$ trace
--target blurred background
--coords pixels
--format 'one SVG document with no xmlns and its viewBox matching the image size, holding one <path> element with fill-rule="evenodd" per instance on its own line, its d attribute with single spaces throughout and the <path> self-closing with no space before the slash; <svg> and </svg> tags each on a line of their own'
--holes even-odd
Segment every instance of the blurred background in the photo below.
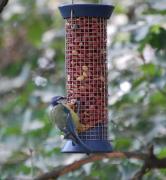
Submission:
<svg viewBox="0 0 166 180">
<path fill-rule="evenodd" d="M 51 98 L 56 95 L 65 95 L 65 78 L 64 55 L 65 42 L 64 35 L 64 22 L 58 10 L 58 6 L 63 4 L 72 3 L 68 0 L 10 0 L 7 6 L 4 10 L 0 18 L 0 179 L 31 178 L 57 167 L 71 163 L 85 155 L 79 155 L 61 154 L 60 149 L 63 145 L 62 137 L 58 130 L 50 124 L 48 117 L 48 104 Z M 103 0 L 103 3 L 115 5 L 115 10 L 110 20 L 108 20 L 108 63 L 109 73 L 108 77 L 109 89 L 109 126 L 110 138 L 115 150 L 132 151 L 144 152 L 149 144 L 155 144 L 155 153 L 160 157 L 166 156 L 166 0 L 127 0 L 123 1 L 117 0 Z M 77 179 L 96 180 L 100 179 L 105 180 L 129 180 L 133 175 L 141 166 L 141 162 L 137 160 L 104 160 L 99 162 L 91 163 L 85 165 L 78 170 L 64 176 L 58 179 L 64 180 Z M 161 169 L 149 173 L 143 178 L 146 180 L 165 180 L 166 170 Z M 92 1 L 75 1 L 75 3 L 98 3 L 98 1 Z"/>
</svg>

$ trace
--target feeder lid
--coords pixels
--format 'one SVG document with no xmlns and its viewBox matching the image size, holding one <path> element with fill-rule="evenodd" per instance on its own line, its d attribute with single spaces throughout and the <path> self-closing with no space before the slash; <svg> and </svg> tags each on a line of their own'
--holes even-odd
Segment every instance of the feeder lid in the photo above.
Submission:
<svg viewBox="0 0 166 180">
<path fill-rule="evenodd" d="M 92 4 L 72 4 L 68 5 L 64 5 L 59 7 L 61 13 L 64 19 L 72 17 L 71 16 L 71 11 L 73 11 L 73 17 L 93 17 L 104 18 L 109 19 L 113 11 L 114 7 L 115 6 L 110 5 Z"/>
</svg>

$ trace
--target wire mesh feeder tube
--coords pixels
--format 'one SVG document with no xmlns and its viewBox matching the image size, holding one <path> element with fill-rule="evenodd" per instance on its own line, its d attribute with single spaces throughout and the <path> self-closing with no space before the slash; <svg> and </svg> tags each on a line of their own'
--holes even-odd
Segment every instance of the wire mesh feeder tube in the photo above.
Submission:
<svg viewBox="0 0 166 180">
<path fill-rule="evenodd" d="M 113 6 L 105 5 L 83 4 L 73 4 L 59 7 L 59 8 L 64 19 L 66 19 L 65 27 L 66 33 L 66 48 L 65 52 L 66 66 L 66 72 L 67 78 L 66 82 L 67 96 L 68 103 L 76 99 L 80 101 L 80 121 L 84 126 L 84 128 L 78 132 L 80 139 L 91 149 L 93 153 L 102 152 L 108 152 L 113 151 L 108 139 L 108 125 L 107 98 L 108 94 L 107 89 L 107 69 L 106 52 L 107 34 L 106 30 L 107 26 L 107 19 L 110 17 L 113 10 Z M 72 142 L 72 140 L 68 140 L 64 147 L 63 146 L 62 152 L 66 152 L 70 153 L 74 152 L 81 153 L 89 153 L 80 145 Z"/>
</svg>

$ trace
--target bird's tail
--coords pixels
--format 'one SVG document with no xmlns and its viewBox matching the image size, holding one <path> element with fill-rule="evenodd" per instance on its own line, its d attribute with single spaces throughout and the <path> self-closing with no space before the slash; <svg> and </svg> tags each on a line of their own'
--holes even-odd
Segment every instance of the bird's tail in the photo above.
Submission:
<svg viewBox="0 0 166 180">
<path fill-rule="evenodd" d="M 75 141 L 75 143 L 76 143 L 82 146 L 82 148 L 89 152 L 90 153 L 93 151 L 82 141 L 78 135 L 78 132 L 77 134 L 76 129 L 72 120 L 71 114 L 69 112 L 67 115 L 67 120 L 66 118 L 67 123 L 66 121 L 67 127 L 68 131 L 69 129 L 69 134 L 71 134 Z M 69 136 L 70 138 L 70 135 Z"/>
</svg>

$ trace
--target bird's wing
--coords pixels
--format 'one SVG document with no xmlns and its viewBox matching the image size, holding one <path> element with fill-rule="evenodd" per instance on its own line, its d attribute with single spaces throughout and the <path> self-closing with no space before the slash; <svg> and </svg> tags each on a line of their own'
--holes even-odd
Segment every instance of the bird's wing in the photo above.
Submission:
<svg viewBox="0 0 166 180">
<path fill-rule="evenodd" d="M 91 126 L 87 124 L 87 125 L 81 123 L 80 120 L 79 116 L 76 112 L 72 111 L 74 110 L 70 108 L 67 104 L 63 104 L 64 108 L 66 108 L 66 114 L 69 110 L 70 111 L 74 125 L 75 125 L 75 128 L 77 132 L 83 132 L 89 129 Z"/>
<path fill-rule="evenodd" d="M 74 123 L 76 127 L 75 126 L 76 130 L 80 122 L 80 119 L 77 113 L 73 111 L 74 110 L 70 108 L 67 104 L 63 104 L 64 108 L 68 111 L 65 112 L 68 112 L 69 111 L 72 117 L 73 121 L 73 123 Z"/>
<path fill-rule="evenodd" d="M 66 122 L 67 126 L 67 130 L 69 131 L 68 136 L 69 137 L 76 143 L 81 145 L 83 149 L 85 149 L 89 153 L 93 151 L 82 141 L 78 135 L 77 131 L 76 133 L 76 128 L 73 122 L 72 116 L 70 112 L 70 110 L 67 114 Z"/>
<path fill-rule="evenodd" d="M 50 112 L 50 119 L 52 124 L 57 126 L 61 131 L 65 133 L 66 129 L 66 121 L 67 115 L 68 114 L 64 113 L 63 108 L 63 106 L 59 104 L 58 106 L 52 107 L 52 108 Z"/>
</svg>

